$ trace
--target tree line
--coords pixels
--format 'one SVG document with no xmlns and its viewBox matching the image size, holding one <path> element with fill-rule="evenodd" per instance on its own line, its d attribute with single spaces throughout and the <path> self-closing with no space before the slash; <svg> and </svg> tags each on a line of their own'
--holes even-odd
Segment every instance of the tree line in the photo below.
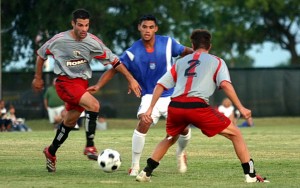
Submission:
<svg viewBox="0 0 300 188">
<path fill-rule="evenodd" d="M 143 1 L 137 0 L 30 0 L 1 0 L 1 39 L 2 67 L 11 66 L 11 62 L 17 62 L 21 59 L 27 59 L 25 71 L 34 71 L 35 57 L 35 51 L 40 45 L 59 32 L 71 29 L 71 12 L 78 8 L 85 8 L 92 14 L 90 32 L 102 39 L 104 43 L 118 55 L 140 37 L 137 30 L 138 18 L 144 14 L 150 13 L 155 15 L 159 21 L 159 29 L 158 34 L 169 35 L 175 38 L 184 45 L 190 46 L 189 36 L 192 30 L 198 28 L 205 28 L 213 33 L 213 46 L 211 53 L 220 56 L 227 62 L 229 67 L 253 67 L 254 60 L 246 53 L 253 45 L 262 44 L 266 42 L 272 42 L 290 53 L 291 59 L 287 59 L 285 63 L 289 66 L 300 66 L 300 55 L 296 48 L 300 41 L 300 1 L 296 0 L 202 0 L 147 0 Z"/>
</svg>

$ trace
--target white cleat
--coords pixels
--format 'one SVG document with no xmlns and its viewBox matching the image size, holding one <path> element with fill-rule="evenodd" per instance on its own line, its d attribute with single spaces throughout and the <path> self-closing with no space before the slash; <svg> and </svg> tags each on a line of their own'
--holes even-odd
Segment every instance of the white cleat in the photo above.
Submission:
<svg viewBox="0 0 300 188">
<path fill-rule="evenodd" d="M 268 183 L 271 181 L 265 180 L 267 179 L 260 176 L 261 175 L 257 175 L 254 177 L 250 177 L 249 173 L 248 175 L 247 173 L 245 176 L 245 182 L 248 183 Z"/>
<path fill-rule="evenodd" d="M 131 176 L 135 176 L 135 178 L 138 174 L 139 170 L 140 169 L 130 168 L 128 172 L 128 175 Z"/>
<path fill-rule="evenodd" d="M 149 177 L 147 176 L 145 171 L 142 170 L 136 177 L 136 181 L 141 182 L 151 182 L 150 175 Z"/>
</svg>

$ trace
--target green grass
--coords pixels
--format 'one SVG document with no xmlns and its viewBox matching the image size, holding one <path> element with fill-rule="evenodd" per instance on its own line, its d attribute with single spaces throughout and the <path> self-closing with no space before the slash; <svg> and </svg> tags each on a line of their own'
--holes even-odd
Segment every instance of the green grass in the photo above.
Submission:
<svg viewBox="0 0 300 188">
<path fill-rule="evenodd" d="M 154 172 L 151 183 L 142 183 L 136 182 L 134 177 L 129 177 L 127 173 L 131 159 L 131 137 L 136 124 L 136 120 L 114 119 L 108 119 L 108 131 L 97 131 L 95 141 L 98 149 L 113 148 L 120 152 L 122 157 L 122 166 L 116 173 L 104 173 L 98 167 L 97 162 L 88 160 L 82 153 L 85 142 L 85 134 L 83 130 L 70 132 L 68 139 L 57 152 L 57 172 L 52 174 L 47 172 L 45 168 L 45 159 L 42 153 L 42 149 L 51 143 L 55 133 L 47 120 L 40 120 L 26 121 L 34 132 L 8 132 L 0 133 L 0 187 L 16 188 L 39 187 L 67 188 L 80 187 L 156 187 L 227 187 L 299 187 L 300 183 L 300 118 L 256 118 L 255 127 L 241 129 L 255 163 L 256 169 L 259 174 L 267 177 L 272 182 L 268 184 L 250 184 L 244 183 L 243 172 L 239 161 L 234 152 L 231 142 L 221 136 L 207 138 L 198 129 L 192 128 L 192 138 L 187 148 L 189 169 L 187 173 L 181 175 L 177 171 L 174 145 L 162 160 L 160 165 Z M 156 145 L 165 136 L 164 122 L 160 121 L 158 125 L 149 131 L 140 165 L 144 166 L 147 159 Z"/>
</svg>

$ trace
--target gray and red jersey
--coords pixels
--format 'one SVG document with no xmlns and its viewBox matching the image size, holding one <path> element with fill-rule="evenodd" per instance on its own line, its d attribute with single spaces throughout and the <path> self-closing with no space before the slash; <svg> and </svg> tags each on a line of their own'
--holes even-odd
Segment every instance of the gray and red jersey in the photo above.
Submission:
<svg viewBox="0 0 300 188">
<path fill-rule="evenodd" d="M 162 78 L 158 80 L 158 84 L 162 85 L 163 87 L 167 89 L 175 87 L 171 98 L 182 96 L 193 97 L 197 97 L 202 99 L 209 103 L 209 97 L 213 94 L 215 90 L 220 84 L 223 81 L 231 82 L 230 76 L 226 64 L 223 60 L 216 56 L 206 53 L 193 52 L 195 53 L 187 55 L 186 56 L 178 60 L 166 74 Z"/>
<path fill-rule="evenodd" d="M 43 59 L 47 59 L 48 55 L 52 55 L 55 61 L 54 66 L 54 73 L 58 75 L 65 75 L 71 78 L 79 78 L 88 79 L 92 77 L 92 71 L 90 66 L 90 62 L 94 59 L 98 60 L 104 65 L 116 63 L 119 59 L 110 49 L 106 47 L 100 39 L 88 32 L 87 35 L 83 40 L 79 41 L 75 40 L 71 35 L 71 30 L 68 31 L 62 32 L 56 35 L 49 40 L 42 46 L 38 49 L 37 54 Z"/>
</svg>

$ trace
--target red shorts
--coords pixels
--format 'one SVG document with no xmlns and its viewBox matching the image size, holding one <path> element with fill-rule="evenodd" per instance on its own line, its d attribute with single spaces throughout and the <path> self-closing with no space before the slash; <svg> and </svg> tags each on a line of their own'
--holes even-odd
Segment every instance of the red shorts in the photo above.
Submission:
<svg viewBox="0 0 300 188">
<path fill-rule="evenodd" d="M 55 83 L 57 93 L 60 98 L 65 102 L 65 106 L 67 111 L 74 110 L 81 112 L 85 109 L 79 105 L 80 100 L 83 94 L 85 93 L 88 86 L 88 81 L 81 78 L 76 78 L 72 79 L 66 76 L 59 76 L 56 81 L 56 85 Z"/>
<path fill-rule="evenodd" d="M 198 98 L 194 98 L 185 97 L 185 99 L 172 99 L 169 105 L 168 110 L 168 114 L 166 126 L 166 131 L 168 135 L 172 136 L 176 136 L 182 132 L 189 124 L 191 124 L 201 130 L 203 134 L 209 137 L 215 136 L 217 134 L 221 132 L 229 126 L 231 122 L 229 118 L 228 118 L 222 113 L 208 105 L 203 100 Z M 188 98 L 190 99 L 187 101 L 185 100 Z"/>
</svg>

